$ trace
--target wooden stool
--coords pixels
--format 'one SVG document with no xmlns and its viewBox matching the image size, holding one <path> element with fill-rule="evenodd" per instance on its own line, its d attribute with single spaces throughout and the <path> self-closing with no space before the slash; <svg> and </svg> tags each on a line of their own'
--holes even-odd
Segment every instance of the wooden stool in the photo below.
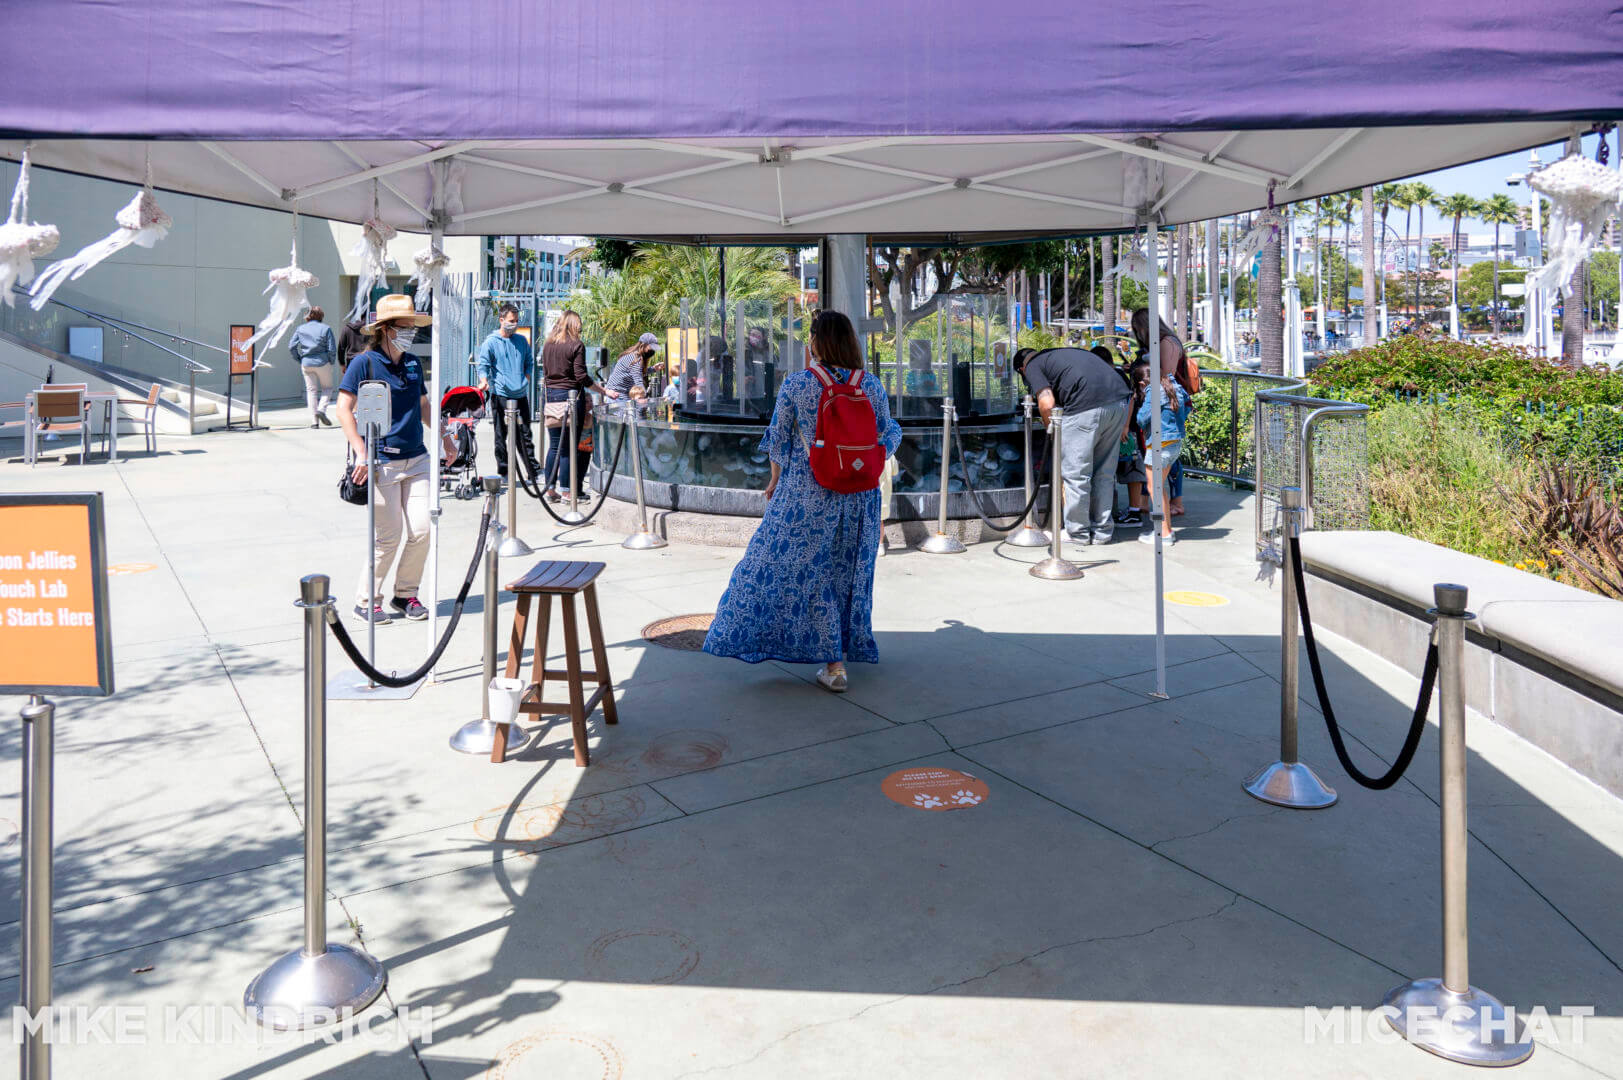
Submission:
<svg viewBox="0 0 1623 1080">
<path fill-rule="evenodd" d="M 603 562 L 542 561 L 506 588 L 516 595 L 516 607 L 505 673 L 509 679 L 518 675 L 532 596 L 541 600 L 535 634 L 530 683 L 521 697 L 518 713 L 537 715 L 568 714 L 572 724 L 575 765 L 585 767 L 589 762 L 585 717 L 601 703 L 606 724 L 618 724 L 595 590 L 595 580 L 605 567 Z M 545 669 L 552 600 L 555 595 L 561 599 L 566 670 Z M 583 672 L 580 665 L 580 649 L 574 600 L 577 593 L 583 593 L 595 670 Z M 568 703 L 550 703 L 543 700 L 546 680 L 560 680 L 568 683 Z M 506 758 L 507 728 L 502 724 L 497 730 L 490 761 L 500 763 Z M 584 693 L 585 680 L 597 683 L 589 699 Z"/>
</svg>

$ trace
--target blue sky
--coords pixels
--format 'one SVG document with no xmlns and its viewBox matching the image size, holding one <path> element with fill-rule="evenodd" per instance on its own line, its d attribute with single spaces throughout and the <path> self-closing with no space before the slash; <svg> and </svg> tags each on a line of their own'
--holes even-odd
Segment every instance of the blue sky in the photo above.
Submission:
<svg viewBox="0 0 1623 1080">
<path fill-rule="evenodd" d="M 1511 188 L 1504 179 L 1514 173 L 1524 173 L 1528 170 L 1529 156 L 1525 150 L 1514 153 L 1404 179 L 1422 180 L 1441 194 L 1465 193 L 1481 200 L 1499 193 L 1508 195 L 1519 204 L 1525 205 L 1528 201 L 1528 189 L 1524 186 Z M 1537 149 L 1542 164 L 1550 164 L 1562 156 L 1564 143 L 1558 142 Z M 1463 227 L 1469 232 L 1492 232 L 1491 227 L 1467 217 Z M 1583 151 L 1592 158 L 1597 145 L 1597 136 L 1588 136 L 1583 139 Z M 1395 212 L 1388 220 L 1401 229 L 1403 214 Z M 1432 215 L 1428 214 L 1428 234 L 1437 231 L 1431 224 Z M 1615 141 L 1610 139 L 1614 156 L 1618 149 Z M 1615 167 L 1618 161 L 1615 156 L 1609 163 Z"/>
</svg>

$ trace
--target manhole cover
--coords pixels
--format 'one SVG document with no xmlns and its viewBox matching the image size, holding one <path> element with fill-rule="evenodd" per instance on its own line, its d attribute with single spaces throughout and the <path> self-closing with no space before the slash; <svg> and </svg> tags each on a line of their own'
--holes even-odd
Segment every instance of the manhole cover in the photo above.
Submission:
<svg viewBox="0 0 1623 1080">
<path fill-rule="evenodd" d="M 714 617 L 713 613 L 676 616 L 659 620 L 645 626 L 641 632 L 643 638 L 652 643 L 668 648 L 687 651 L 700 651 Z"/>
</svg>

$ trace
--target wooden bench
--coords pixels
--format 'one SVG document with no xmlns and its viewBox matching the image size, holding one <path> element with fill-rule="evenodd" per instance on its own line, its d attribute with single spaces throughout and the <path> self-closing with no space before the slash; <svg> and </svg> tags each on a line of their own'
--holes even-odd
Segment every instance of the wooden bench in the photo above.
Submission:
<svg viewBox="0 0 1623 1080">
<path fill-rule="evenodd" d="M 606 725 L 618 724 L 594 583 L 605 567 L 603 562 L 541 561 L 507 587 L 517 597 L 505 674 L 511 679 L 518 675 L 533 596 L 540 600 L 531 667 L 531 682 L 521 697 L 519 715 L 568 715 L 572 725 L 574 760 L 580 768 L 590 764 L 585 719 L 601 703 Z M 561 598 L 566 667 L 562 670 L 545 668 L 553 597 Z M 575 596 L 582 593 L 595 670 L 581 671 Z M 549 681 L 567 682 L 568 702 L 545 702 L 544 686 Z M 507 729 L 504 724 L 498 728 L 490 760 L 499 763 L 506 757 Z M 584 687 L 588 679 L 597 686 L 588 698 Z"/>
</svg>

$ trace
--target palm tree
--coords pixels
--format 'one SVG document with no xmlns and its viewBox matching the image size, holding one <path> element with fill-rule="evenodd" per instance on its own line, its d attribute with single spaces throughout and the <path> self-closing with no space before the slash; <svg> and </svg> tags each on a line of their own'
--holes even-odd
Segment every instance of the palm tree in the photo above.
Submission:
<svg viewBox="0 0 1623 1080">
<path fill-rule="evenodd" d="M 1284 330 L 1281 319 L 1281 252 L 1279 235 L 1282 230 L 1275 230 L 1261 249 L 1257 286 L 1258 290 L 1256 327 L 1260 345 L 1260 371 L 1265 374 L 1283 375 L 1284 351 Z"/>
<path fill-rule="evenodd" d="M 1459 252 L 1460 224 L 1462 218 L 1466 216 L 1476 216 L 1480 210 L 1480 203 L 1474 198 L 1465 194 L 1454 194 L 1438 197 L 1434 202 L 1435 209 L 1452 218 L 1451 245 L 1451 276 L 1452 280 L 1451 305 L 1457 312 L 1458 304 L 1458 280 L 1461 261 Z"/>
<path fill-rule="evenodd" d="M 1385 267 L 1386 224 L 1389 211 L 1394 208 L 1403 209 L 1404 205 L 1401 200 L 1403 184 L 1384 184 L 1376 188 L 1374 192 L 1375 211 L 1381 223 L 1379 242 L 1379 264 L 1382 270 L 1380 302 L 1384 304 L 1386 301 L 1384 265 Z"/>
<path fill-rule="evenodd" d="M 1499 192 L 1481 204 L 1477 216 L 1485 223 L 1494 225 L 1494 242 L 1493 329 L 1496 336 L 1501 332 L 1500 320 L 1499 245 L 1501 225 L 1517 224 L 1520 219 L 1520 206 L 1509 196 Z"/>
<path fill-rule="evenodd" d="M 1412 183 L 1398 184 L 1400 196 L 1393 202 L 1405 211 L 1405 241 L 1403 262 L 1406 271 L 1412 276 L 1419 266 L 1418 252 L 1413 252 L 1415 258 L 1411 261 L 1412 246 L 1411 242 L 1413 211 L 1416 204 Z"/>
<path fill-rule="evenodd" d="M 1362 229 L 1361 247 L 1362 281 L 1364 294 L 1363 341 L 1365 346 L 1373 345 L 1378 334 L 1374 253 L 1375 244 L 1374 229 L 1375 221 L 1374 188 L 1366 186 L 1362 191 L 1361 207 Z"/>
<path fill-rule="evenodd" d="M 1422 182 L 1412 182 L 1408 185 L 1410 198 L 1414 206 L 1419 212 L 1419 238 L 1417 252 L 1425 246 L 1424 229 L 1424 216 L 1426 208 L 1438 197 L 1438 193 L 1432 188 Z M 1418 317 L 1420 313 L 1420 288 L 1419 261 L 1417 256 L 1417 262 L 1414 285 L 1415 310 Z"/>
</svg>

